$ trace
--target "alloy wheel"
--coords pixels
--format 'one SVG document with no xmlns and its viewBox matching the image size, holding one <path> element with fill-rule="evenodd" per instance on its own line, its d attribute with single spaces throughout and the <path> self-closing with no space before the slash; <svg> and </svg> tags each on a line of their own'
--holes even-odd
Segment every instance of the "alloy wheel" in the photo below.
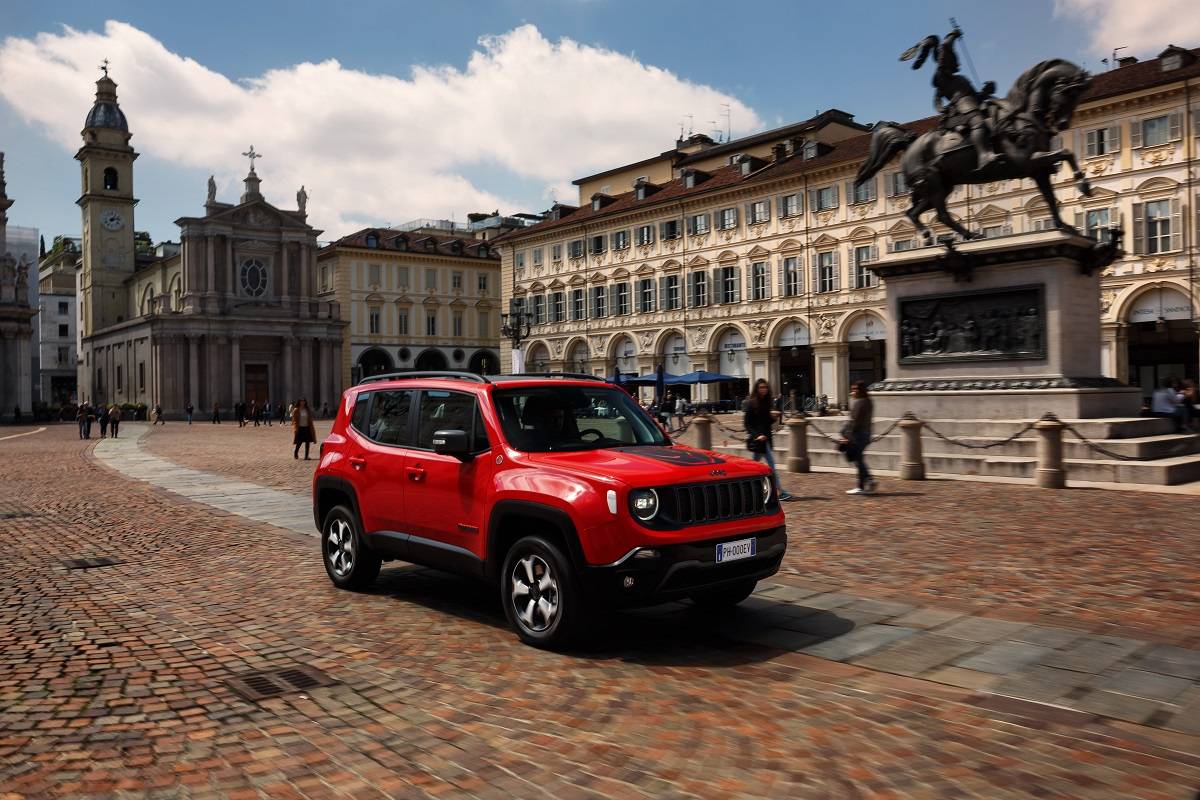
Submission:
<svg viewBox="0 0 1200 800">
<path fill-rule="evenodd" d="M 514 563 L 511 578 L 511 599 L 519 623 L 529 631 L 539 633 L 547 630 L 558 616 L 560 599 L 558 584 L 547 561 L 539 556 L 530 554 Z"/>
<path fill-rule="evenodd" d="M 332 570 L 337 577 L 344 578 L 351 572 L 354 566 L 353 533 L 348 523 L 342 519 L 334 519 L 330 524 L 325 541 L 325 556 Z"/>
</svg>

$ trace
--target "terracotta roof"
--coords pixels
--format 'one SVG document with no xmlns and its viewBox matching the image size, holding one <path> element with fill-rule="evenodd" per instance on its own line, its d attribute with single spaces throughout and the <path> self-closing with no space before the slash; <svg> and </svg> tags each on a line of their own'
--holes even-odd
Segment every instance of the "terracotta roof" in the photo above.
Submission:
<svg viewBox="0 0 1200 800">
<path fill-rule="evenodd" d="M 445 256 L 499 260 L 499 254 L 488 242 L 467 237 L 460 237 L 416 231 L 403 231 L 387 228 L 366 228 L 337 240 L 321 249 L 326 250 L 339 247 L 353 247 L 398 252 L 433 253 Z M 367 244 L 367 238 L 372 235 L 377 236 L 377 245 L 373 247 Z"/>
<path fill-rule="evenodd" d="M 1192 63 L 1173 70 L 1163 72 L 1159 57 L 1093 75 L 1092 85 L 1082 97 L 1080 102 L 1086 102 L 1200 76 L 1200 47 L 1184 51 L 1191 53 L 1194 58 Z"/>
<path fill-rule="evenodd" d="M 864 159 L 869 151 L 872 133 L 868 132 L 833 143 L 828 151 L 817 157 L 806 160 L 793 156 L 782 162 L 774 162 L 747 176 L 742 176 L 738 164 L 711 171 L 709 179 L 691 188 L 685 187 L 682 177 L 663 184 L 660 189 L 643 200 L 638 201 L 633 191 L 617 195 L 597 212 L 588 203 L 556 220 L 551 219 L 495 238 L 494 243 L 540 233 L 563 226 L 585 223 L 644 208 L 650 208 L 741 183 L 749 184 L 817 171 L 835 165 Z M 1162 71 L 1160 58 L 1152 59 L 1094 75 L 1092 85 L 1081 99 L 1080 103 L 1200 76 L 1200 48 L 1187 51 L 1198 58 L 1192 63 L 1167 72 Z M 903 127 L 918 134 L 935 128 L 940 118 L 935 115 L 903 123 Z M 705 154 L 714 152 L 710 147 Z"/>
</svg>

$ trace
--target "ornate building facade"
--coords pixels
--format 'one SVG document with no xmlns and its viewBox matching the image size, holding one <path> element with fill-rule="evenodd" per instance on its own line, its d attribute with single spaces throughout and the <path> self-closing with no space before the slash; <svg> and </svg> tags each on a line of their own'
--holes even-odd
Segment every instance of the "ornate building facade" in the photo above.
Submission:
<svg viewBox="0 0 1200 800">
<path fill-rule="evenodd" d="M 759 376 L 798 396 L 826 395 L 833 403 L 846 403 L 850 381 L 884 379 L 887 328 L 884 291 L 869 267 L 882 253 L 922 246 L 904 213 L 909 200 L 896 162 L 862 185 L 854 177 L 867 153 L 871 134 L 844 112 L 830 111 L 798 124 L 722 144 L 697 135 L 656 157 L 579 180 L 580 206 L 556 205 L 541 223 L 500 238 L 504 304 L 519 300 L 535 321 L 524 351 L 526 368 L 578 371 L 601 375 L 650 372 L 661 362 L 669 374 L 707 369 L 741 379 L 708 391 L 739 395 Z M 1091 197 L 1080 196 L 1067 169 L 1054 182 L 1067 219 L 1092 236 L 1107 236 L 1114 225 L 1124 229 L 1126 255 L 1104 271 L 1100 301 L 1104 317 L 1102 350 L 1105 374 L 1142 387 L 1146 394 L 1165 377 L 1196 377 L 1200 355 L 1197 327 L 1197 152 L 1199 128 L 1200 51 L 1169 47 L 1153 61 L 1122 60 L 1120 67 L 1096 76 L 1064 137 L 1095 186 Z M 1050 214 L 1031 182 L 1010 180 L 958 189 L 950 208 L 958 220 L 983 236 L 998 237 L 1047 227 Z M 937 122 L 929 117 L 905 125 L 919 133 Z M 504 344 L 503 367 L 511 366 L 510 348 Z"/>
<path fill-rule="evenodd" d="M 343 323 L 336 302 L 318 299 L 316 260 L 318 231 L 307 224 L 304 189 L 297 194 L 298 210 L 281 210 L 264 200 L 253 160 L 238 203 L 220 202 L 211 177 L 202 215 L 178 218 L 182 242 L 147 246 L 134 240 L 133 164 L 138 155 L 130 145 L 131 133 L 116 98 L 116 84 L 105 74 L 97 83 L 96 100 L 83 129 L 84 144 L 75 156 L 81 162 L 83 231 L 77 284 L 80 333 L 79 400 L 91 402 L 161 404 L 169 414 L 180 414 L 188 403 L 207 411 L 215 404 L 227 409 L 236 401 L 289 402 L 304 395 L 314 407 L 336 402 L 342 388 L 339 366 Z"/>
<path fill-rule="evenodd" d="M 32 408 L 33 398 L 33 319 L 38 309 L 29 302 L 32 262 L 23 254 L 19 259 L 10 251 L 7 234 L 8 226 L 7 212 L 14 202 L 8 198 L 4 170 L 4 154 L 0 152 L 0 419 L 10 419 L 19 414 L 28 415 Z"/>
<path fill-rule="evenodd" d="M 492 215 L 472 215 L 479 218 L 466 226 L 447 221 L 423 220 L 396 228 L 367 228 L 325 246 L 318 256 L 319 298 L 337 302 L 350 320 L 343 334 L 340 369 L 343 381 L 348 385 L 366 376 L 397 370 L 467 370 L 481 374 L 494 374 L 499 370 L 500 270 L 498 251 L 485 239 L 487 235 L 516 227 L 522 220 Z"/>
</svg>

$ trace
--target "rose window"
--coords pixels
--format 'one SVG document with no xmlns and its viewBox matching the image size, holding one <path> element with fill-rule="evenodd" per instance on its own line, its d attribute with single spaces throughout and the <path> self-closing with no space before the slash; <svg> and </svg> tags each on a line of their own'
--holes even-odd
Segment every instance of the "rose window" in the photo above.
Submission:
<svg viewBox="0 0 1200 800">
<path fill-rule="evenodd" d="M 240 283 L 243 293 L 250 297 L 262 297 L 266 294 L 268 277 L 266 266 L 259 259 L 248 259 L 241 264 Z"/>
</svg>

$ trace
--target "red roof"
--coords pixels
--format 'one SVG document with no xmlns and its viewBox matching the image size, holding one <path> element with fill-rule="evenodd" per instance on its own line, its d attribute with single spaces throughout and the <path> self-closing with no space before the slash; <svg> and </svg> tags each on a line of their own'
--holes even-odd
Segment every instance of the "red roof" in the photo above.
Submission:
<svg viewBox="0 0 1200 800">
<path fill-rule="evenodd" d="M 808 160 L 791 157 L 782 162 L 772 163 L 747 176 L 742 176 L 740 165 L 732 165 L 710 172 L 710 177 L 691 188 L 686 187 L 683 178 L 675 178 L 642 200 L 637 200 L 634 190 L 616 196 L 598 211 L 593 211 L 591 204 L 586 204 L 556 220 L 551 219 L 497 237 L 493 242 L 540 233 L 563 226 L 605 219 L 623 212 L 653 207 L 742 183 L 749 184 L 813 172 L 833 165 L 864 159 L 869 151 L 872 133 L 868 132 L 833 143 L 827 152 Z M 1162 71 L 1160 59 L 1152 59 L 1094 75 L 1092 84 L 1081 99 L 1081 103 L 1200 76 L 1200 48 L 1182 51 L 1192 55 L 1193 62 L 1167 72 Z M 937 115 L 903 123 L 903 127 L 918 134 L 935 128 L 939 120 Z"/>
<path fill-rule="evenodd" d="M 341 246 L 397 252 L 434 253 L 445 256 L 499 260 L 499 255 L 489 242 L 468 238 L 414 231 L 403 231 L 387 228 L 366 228 L 335 241 L 322 250 Z M 374 245 L 367 243 L 370 236 L 377 237 Z"/>
</svg>

